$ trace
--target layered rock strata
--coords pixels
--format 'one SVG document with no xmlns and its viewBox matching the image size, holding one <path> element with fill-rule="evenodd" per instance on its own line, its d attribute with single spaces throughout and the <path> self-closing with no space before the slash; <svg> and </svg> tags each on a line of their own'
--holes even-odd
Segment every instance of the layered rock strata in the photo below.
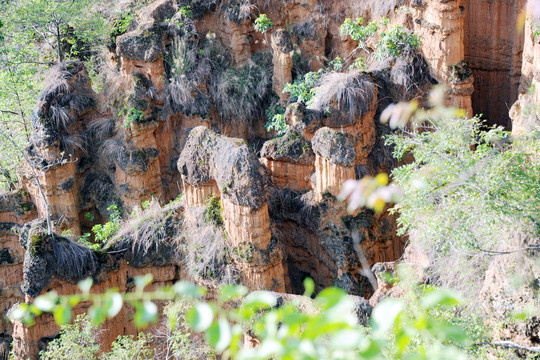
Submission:
<svg viewBox="0 0 540 360">
<path fill-rule="evenodd" d="M 25 253 L 24 249 L 19 242 L 19 233 L 23 225 L 28 222 L 34 220 L 37 215 L 35 207 L 29 195 L 22 191 L 17 192 L 4 193 L 0 197 L 0 236 L 0 311 L 3 315 L 14 305 L 24 301 L 24 295 L 21 290 L 21 286 L 23 279 L 23 265 Z M 9 359 L 9 354 L 13 338 L 13 324 L 4 316 L 0 322 L 0 359 Z"/>
<path fill-rule="evenodd" d="M 315 164 L 315 191 L 317 200 L 322 200 L 323 194 L 328 193 L 334 196 L 338 195 L 344 182 L 349 179 L 353 179 L 356 177 L 354 168 L 356 157 L 355 144 L 352 137 L 327 127 L 323 127 L 316 132 L 312 141 L 313 149 L 316 155 Z"/>
<path fill-rule="evenodd" d="M 285 292 L 285 271 L 283 267 L 281 250 L 272 238 L 262 173 L 259 163 L 243 140 L 221 136 L 204 127 L 197 127 L 192 130 L 178 161 L 178 167 L 186 186 L 191 188 L 190 194 L 212 193 L 216 191 L 216 184 L 223 208 L 223 218 L 229 241 L 236 247 L 241 246 L 253 249 L 251 260 L 242 265 L 241 281 L 252 289 L 269 289 L 280 292 Z M 198 204 L 194 200 L 187 198 L 189 204 Z"/>
<path fill-rule="evenodd" d="M 306 1 L 258 2 L 258 8 L 235 2 L 191 2 L 192 18 L 182 17 L 179 3 L 173 0 L 158 0 L 143 8 L 125 32 L 114 39 L 111 70 L 102 93 L 95 93 L 82 63 L 75 60 L 56 66 L 34 112 L 32 141 L 28 150 L 51 210 L 56 231 L 71 230 L 75 235 L 109 219 L 111 204 L 127 213 L 153 196 L 165 203 L 183 192 L 187 207 L 205 206 L 209 195 L 219 197 L 223 210 L 223 220 L 232 246 L 248 249 L 249 255 L 240 264 L 241 280 L 251 288 L 303 293 L 302 279 L 314 277 L 318 290 L 333 284 L 357 295 L 369 295 L 372 291 L 364 276 L 355 250 L 357 242 L 370 263 L 395 261 L 402 255 L 405 239 L 395 236 L 395 219 L 368 211 L 351 214 L 335 198 L 345 180 L 389 171 L 395 164 L 382 139 L 389 129 L 376 121 L 382 109 L 391 102 L 415 99 L 424 105 L 426 92 L 437 82 L 448 85 L 448 103 L 472 112 L 484 112 L 492 122 L 504 123 L 503 114 L 516 97 L 519 75 L 521 95 L 513 110 L 515 133 L 524 132 L 537 125 L 536 119 L 523 116 L 534 100 L 540 101 L 540 86 L 530 95 L 526 92 L 531 84 L 538 84 L 539 45 L 530 21 L 526 25 L 522 57 L 523 37 L 515 29 L 516 15 L 524 1 L 506 2 L 461 0 L 383 1 Z M 358 44 L 340 35 L 339 28 L 345 17 L 364 17 L 366 22 L 387 15 L 423 38 L 420 50 L 405 49 L 399 57 L 390 57 L 374 62 L 368 72 L 352 71 L 325 74 L 312 105 L 289 104 L 284 115 L 291 129 L 282 137 L 264 142 L 271 137 L 265 130 L 266 110 L 274 100 L 273 91 L 284 101 L 283 85 L 311 70 L 315 72 L 337 56 L 345 59 Z M 0 270 L 5 276 L 1 298 L 4 309 L 25 296 L 19 289 L 24 276 L 26 300 L 51 288 L 63 293 L 75 292 L 76 277 L 61 278 L 50 264 L 51 251 L 72 244 L 66 239 L 46 247 L 48 256 L 34 256 L 17 243 L 15 236 L 24 223 L 46 214 L 37 183 L 26 166 L 22 182 L 32 200 L 22 197 L 29 211 L 9 210 L 14 200 L 0 203 L 3 228 Z M 133 249 L 119 256 L 108 257 L 105 265 L 83 272 L 100 280 L 98 291 L 115 285 L 129 292 L 129 278 L 144 271 L 153 272 L 159 284 L 189 277 L 172 245 L 158 245 L 159 252 L 137 252 L 134 237 L 111 250 Z M 35 357 L 40 343 L 58 332 L 50 317 L 43 316 L 33 330 L 17 326 L 15 348 L 19 358 Z M 266 13 L 276 26 L 269 32 L 273 57 L 261 33 L 254 30 L 253 21 L 260 11 Z M 125 312 L 126 327 L 110 322 L 105 325 L 112 330 L 103 342 L 104 349 L 117 334 L 136 334 L 129 310 Z M 11 342 L 12 326 L 3 323 L 4 344 Z M 398 14 L 394 10 L 401 5 L 410 5 Z M 259 162 L 253 153 L 262 146 Z M 180 227 L 182 219 L 173 220 Z"/>
<path fill-rule="evenodd" d="M 90 277 L 94 280 L 93 292 L 102 293 L 116 286 L 121 292 L 129 292 L 135 290 L 133 278 L 147 274 L 153 274 L 153 282 L 149 285 L 148 290 L 161 286 L 171 285 L 175 281 L 181 279 L 189 279 L 189 275 L 178 267 L 181 255 L 176 252 L 177 247 L 171 241 L 179 230 L 183 208 L 177 206 L 164 209 L 162 213 L 155 215 L 159 225 L 164 227 L 163 232 L 169 234 L 170 239 L 154 237 L 154 243 L 146 247 L 138 242 L 136 233 L 126 232 L 106 249 L 98 251 L 91 250 L 71 240 L 55 234 L 51 235 L 47 233 L 44 221 L 38 220 L 26 223 L 20 230 L 20 246 L 24 247 L 24 267 L 21 272 L 24 280 L 20 286 L 23 292 L 19 301 L 32 302 L 35 297 L 52 289 L 62 296 L 80 292 L 76 284 L 80 280 Z M 10 335 L 13 339 L 13 348 L 16 359 L 35 359 L 48 342 L 56 336 L 59 330 L 51 314 L 43 314 L 35 319 L 35 326 L 27 327 L 19 323 L 12 324 Z M 133 320 L 134 309 L 126 305 L 115 319 L 108 320 L 101 326 L 103 332 L 99 339 L 101 351 L 108 351 L 112 342 L 120 335 L 136 335 L 138 331 Z M 74 316 L 88 312 L 91 303 L 80 303 L 73 310 Z"/>
<path fill-rule="evenodd" d="M 464 25 L 462 28 L 464 32 L 465 60 L 469 62 L 475 79 L 474 83 L 475 91 L 472 97 L 472 103 L 475 114 L 482 114 L 488 119 L 490 124 L 502 125 L 511 128 L 508 116 L 508 110 L 517 99 L 521 75 L 523 53 L 524 49 L 524 34 L 519 28 L 519 18 L 526 5 L 526 0 L 492 2 L 486 1 L 466 0 L 461 4 L 465 15 Z"/>
<path fill-rule="evenodd" d="M 464 109 L 470 117 L 474 114 L 471 97 L 474 90 L 473 84 L 474 80 L 473 74 L 463 62 L 470 59 L 465 57 L 465 45 L 464 40 L 466 29 L 464 25 L 468 7 L 464 0 L 451 0 L 449 1 L 412 1 L 414 32 L 422 36 L 422 52 L 429 64 L 436 79 L 449 86 L 448 92 L 447 105 L 454 106 Z"/>
<path fill-rule="evenodd" d="M 300 130 L 292 129 L 283 136 L 277 138 L 266 142 L 260 152 L 260 161 L 266 167 L 270 181 L 275 186 L 281 189 L 287 188 L 298 191 L 311 190 L 311 179 L 314 169 L 315 154 L 314 154 L 310 143 L 305 139 Z"/>
<path fill-rule="evenodd" d="M 293 45 L 289 33 L 281 28 L 272 33 L 271 38 L 271 46 L 273 50 L 273 63 L 274 67 L 273 76 L 273 88 L 276 94 L 283 100 L 289 97 L 284 93 L 281 91 L 287 83 L 292 83 L 293 80 L 292 75 L 292 70 L 293 62 L 292 57 Z"/>
</svg>

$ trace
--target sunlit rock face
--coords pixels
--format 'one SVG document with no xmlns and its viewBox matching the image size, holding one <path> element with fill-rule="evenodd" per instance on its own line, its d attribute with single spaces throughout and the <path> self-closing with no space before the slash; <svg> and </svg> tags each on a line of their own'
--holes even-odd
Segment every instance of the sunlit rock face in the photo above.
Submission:
<svg viewBox="0 0 540 360">
<path fill-rule="evenodd" d="M 39 180 L 57 235 L 66 230 L 76 235 L 90 231 L 94 224 L 107 222 L 112 204 L 127 214 L 152 197 L 165 204 L 183 193 L 182 207 L 164 213 L 166 233 L 148 252 L 138 250 L 137 235 L 129 232 L 111 250 L 120 253 L 105 258 L 83 251 L 81 272 L 69 275 L 55 267 L 54 254 L 74 249 L 69 240 L 59 236 L 52 241 L 47 233 L 35 233 L 34 245 L 28 232 L 21 245 L 18 237 L 25 224 L 46 216 L 45 201 L 28 165 L 21 165 L 21 183 L 25 191 L 0 196 L 0 305 L 4 312 L 13 304 L 53 289 L 61 293 L 73 293 L 79 277 L 90 275 L 100 279 L 99 291 L 115 286 L 127 291 L 130 277 L 151 271 L 158 286 L 182 279 L 193 280 L 177 244 L 186 222 L 183 209 L 204 208 L 211 197 L 218 197 L 228 241 L 233 247 L 251 249 L 238 264 L 239 280 L 253 289 L 265 289 L 285 293 L 303 294 L 303 279 L 314 278 L 317 292 L 328 286 L 337 285 L 351 294 L 368 297 L 374 292 L 364 276 L 357 252 L 359 248 L 371 264 L 384 262 L 388 268 L 403 255 L 406 239 L 395 235 L 395 217 L 363 210 L 351 215 L 336 198 L 345 180 L 389 171 L 397 165 L 383 139 L 391 130 L 377 120 L 387 104 L 416 99 L 420 105 L 427 105 L 426 95 L 435 83 L 447 85 L 446 104 L 463 108 L 470 115 L 482 112 L 492 123 L 508 126 L 509 107 L 514 135 L 538 126 L 536 117 L 527 116 L 531 103 L 540 101 L 540 44 L 529 21 L 523 33 L 517 30 L 518 16 L 526 1 L 451 0 L 325 1 L 310 0 L 262 1 L 251 7 L 228 1 L 193 1 L 191 19 L 180 18 L 180 4 L 173 0 L 157 0 L 142 8 L 123 34 L 119 34 L 110 45 L 103 90 L 95 91 L 82 61 L 69 61 L 53 68 L 33 113 L 33 132 L 27 152 L 36 162 Z M 292 103 L 281 88 L 309 71 L 317 71 L 338 56 L 345 60 L 358 44 L 340 34 L 339 27 L 346 17 L 364 17 L 365 22 L 386 16 L 423 38 L 420 49 L 407 48 L 398 56 L 374 60 L 366 71 L 354 70 L 323 74 L 317 94 L 309 104 Z M 2 321 L 0 331 L 0 360 L 12 341 L 18 358 L 35 358 L 41 345 L 59 332 L 51 317 L 41 316 L 32 329 Z M 117 335 L 136 334 L 130 310 L 124 310 L 118 320 L 107 320 L 102 346 L 105 351 Z M 281 138 L 266 130 L 267 110 L 279 97 L 289 129 Z M 275 25 L 266 36 L 254 30 L 253 21 L 259 13 L 265 12 Z M 526 17 L 535 15 L 530 1 Z M 83 312 L 89 304 L 83 304 L 76 312 Z"/>
<path fill-rule="evenodd" d="M 472 104 L 475 113 L 482 113 L 491 123 L 511 128 L 508 112 L 513 103 L 517 100 L 522 72 L 523 52 L 530 52 L 523 46 L 528 37 L 520 27 L 520 15 L 528 2 L 524 0 L 495 2 L 467 0 L 462 3 L 465 15 L 464 30 L 465 59 L 469 62 L 474 78 L 474 92 L 472 96 Z"/>
<path fill-rule="evenodd" d="M 201 198 L 210 194 L 219 196 L 223 209 L 223 218 L 229 241 L 236 247 L 253 248 L 251 260 L 241 265 L 241 277 L 244 283 L 253 289 L 270 289 L 281 292 L 285 291 L 285 275 L 281 250 L 272 238 L 261 165 L 243 140 L 221 136 L 203 126 L 192 129 L 178 162 L 178 166 L 186 188 L 186 203 L 192 206 L 200 204 Z"/>
<path fill-rule="evenodd" d="M 534 36 L 535 29 L 533 22 L 529 19 L 540 19 L 540 3 L 532 1 L 528 3 L 526 18 L 530 20 L 524 23 L 524 40 L 521 77 L 519 84 L 519 93 L 517 101 L 512 106 L 509 113 L 512 123 L 512 134 L 517 135 L 525 134 L 538 127 L 539 123 L 538 115 L 535 111 L 535 104 L 540 103 L 540 72 L 538 64 L 540 63 L 540 36 Z"/>
</svg>

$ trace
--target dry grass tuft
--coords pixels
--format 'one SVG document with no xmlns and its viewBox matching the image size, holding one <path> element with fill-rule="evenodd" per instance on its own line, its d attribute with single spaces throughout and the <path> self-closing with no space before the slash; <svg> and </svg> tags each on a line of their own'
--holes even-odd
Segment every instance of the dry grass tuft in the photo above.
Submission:
<svg viewBox="0 0 540 360">
<path fill-rule="evenodd" d="M 253 58 L 247 65 L 239 68 L 235 67 L 231 67 L 214 75 L 210 89 L 210 94 L 214 102 L 220 116 L 225 122 L 241 124 L 253 121 L 258 117 L 263 115 L 263 110 L 270 99 L 272 92 L 272 72 L 270 64 L 267 58 Z"/>
<path fill-rule="evenodd" d="M 69 81 L 72 75 L 61 63 L 56 66 L 51 67 L 47 73 L 44 81 L 46 85 L 42 93 L 43 94 L 50 94 L 50 96 L 55 97 L 59 95 L 68 93 L 72 91 Z"/>
<path fill-rule="evenodd" d="M 98 270 L 98 262 L 96 256 L 92 250 L 74 241 L 63 238 L 58 238 L 54 241 L 51 241 L 52 245 L 52 253 L 54 258 L 56 273 L 59 277 L 76 281 L 94 275 Z"/>
<path fill-rule="evenodd" d="M 115 118 L 99 118 L 91 121 L 84 133 L 84 137 L 89 141 L 93 140 L 94 141 L 101 141 L 105 139 L 110 138 L 114 133 L 116 122 Z"/>
<path fill-rule="evenodd" d="M 359 70 L 345 73 L 333 72 L 328 73 L 321 77 L 320 85 L 316 90 L 316 94 L 309 108 L 323 113 L 331 110 L 331 106 L 334 102 L 337 103 L 339 110 L 348 113 L 350 120 L 361 117 L 367 113 L 372 109 L 372 103 L 376 95 L 376 86 L 366 74 Z"/>
<path fill-rule="evenodd" d="M 114 105 L 120 108 L 123 103 L 124 99 L 126 95 L 133 92 L 133 82 L 130 77 L 124 76 L 119 72 L 115 69 L 109 66 L 105 65 L 100 68 L 100 74 L 104 79 L 103 91 L 103 95 L 109 100 L 109 103 Z"/>
<path fill-rule="evenodd" d="M 60 147 L 63 151 L 67 151 L 69 153 L 74 153 L 77 149 L 81 150 L 86 156 L 88 154 L 85 140 L 82 137 L 68 134 L 60 138 Z"/>
<path fill-rule="evenodd" d="M 237 23 L 240 24 L 250 19 L 252 15 L 256 12 L 257 8 L 256 4 L 252 4 L 250 0 L 244 0 L 238 1 L 234 0 L 230 0 L 222 4 L 221 11 L 228 15 L 228 19 Z"/>
<path fill-rule="evenodd" d="M 184 266 L 188 269 L 195 280 L 215 285 L 220 284 L 230 284 L 239 282 L 239 271 L 232 259 L 232 255 L 234 250 L 227 240 L 227 236 L 224 229 L 203 221 L 203 217 L 204 207 L 192 208 L 185 211 L 183 224 L 180 236 L 177 240 L 179 249 L 184 255 Z"/>
<path fill-rule="evenodd" d="M 167 88 L 165 89 L 164 108 L 165 113 L 179 112 L 189 116 L 194 115 L 198 115 L 202 117 L 206 117 L 210 108 L 210 102 L 207 95 L 201 91 L 202 84 L 209 78 L 211 71 L 210 62 L 205 52 L 200 52 L 197 45 L 194 41 L 179 37 L 175 37 L 172 47 L 171 74 Z"/>
<path fill-rule="evenodd" d="M 159 247 L 166 242 L 171 240 L 168 223 L 172 213 L 167 214 L 165 209 L 162 208 L 157 200 L 152 199 L 148 205 L 143 209 L 137 206 L 132 212 L 129 218 L 122 223 L 121 229 L 111 241 L 115 242 L 128 238 L 130 238 L 133 253 L 143 253 L 144 256 L 154 247 L 154 251 L 158 251 Z"/>
</svg>

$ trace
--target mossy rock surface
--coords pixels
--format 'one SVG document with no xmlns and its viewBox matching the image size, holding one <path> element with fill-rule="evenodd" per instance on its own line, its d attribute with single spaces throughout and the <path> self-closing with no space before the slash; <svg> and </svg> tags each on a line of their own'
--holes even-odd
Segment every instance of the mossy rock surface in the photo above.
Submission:
<svg viewBox="0 0 540 360">
<path fill-rule="evenodd" d="M 35 208 L 34 204 L 31 202 L 30 197 L 28 193 L 22 190 L 16 190 L 0 194 L 0 212 L 14 212 L 18 215 L 21 216 L 28 212 L 33 211 Z"/>
<path fill-rule="evenodd" d="M 15 235 L 19 235 L 20 232 L 22 228 L 23 227 L 19 224 L 11 222 L 0 222 L 0 235 L 6 234 Z"/>
<path fill-rule="evenodd" d="M 356 158 L 356 151 L 354 142 L 351 136 L 347 134 L 344 134 L 328 127 L 323 127 L 316 132 L 312 140 L 312 146 L 315 153 L 320 156 L 331 161 L 334 164 L 348 167 L 350 166 L 354 166 Z"/>
<path fill-rule="evenodd" d="M 16 261 L 15 260 L 11 254 L 10 251 L 10 249 L 6 248 L 2 248 L 4 249 L 0 249 L 0 265 L 9 265 L 14 263 Z"/>
<path fill-rule="evenodd" d="M 87 277 L 95 277 L 101 269 L 94 251 L 62 236 L 48 234 L 45 220 L 39 219 L 24 225 L 20 235 L 20 242 L 26 249 L 23 268 L 23 283 L 21 288 L 24 293 L 32 297 L 40 295 L 43 290 L 48 288 L 54 279 L 75 283 Z"/>
<path fill-rule="evenodd" d="M 282 53 L 290 53 L 293 49 L 293 45 L 290 34 L 286 30 L 282 29 L 277 29 L 272 33 L 271 38 L 272 47 L 278 51 Z"/>
<path fill-rule="evenodd" d="M 315 158 L 315 154 L 312 149 L 311 145 L 304 137 L 302 133 L 295 129 L 291 129 L 283 136 L 265 142 L 261 151 L 261 157 L 269 158 L 271 159 L 306 165 L 313 165 Z"/>
<path fill-rule="evenodd" d="M 261 165 L 249 147 L 244 141 L 219 135 L 203 126 L 192 129 L 178 161 L 178 168 L 183 177 L 184 181 L 193 186 L 209 184 L 212 180 L 216 181 L 221 192 L 222 197 L 236 205 L 247 206 L 253 209 L 259 209 L 266 201 L 266 197 Z"/>
<path fill-rule="evenodd" d="M 146 173 L 151 160 L 157 158 L 159 155 L 159 150 L 154 148 L 133 148 L 117 152 L 114 159 L 116 164 L 127 174 L 130 175 L 134 175 L 138 173 Z"/>
</svg>

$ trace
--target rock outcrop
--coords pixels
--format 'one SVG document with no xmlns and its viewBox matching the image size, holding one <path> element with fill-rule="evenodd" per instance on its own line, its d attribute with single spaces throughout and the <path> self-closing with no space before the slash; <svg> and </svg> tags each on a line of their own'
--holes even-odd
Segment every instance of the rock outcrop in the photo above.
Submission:
<svg viewBox="0 0 540 360">
<path fill-rule="evenodd" d="M 292 57 L 293 45 L 289 33 L 281 28 L 272 33 L 271 38 L 271 46 L 273 50 L 273 61 L 274 67 L 273 84 L 273 88 L 276 94 L 283 100 L 287 98 L 287 94 L 281 92 L 287 83 L 292 83 L 293 79 L 292 74 L 292 70 L 293 62 Z"/>
<path fill-rule="evenodd" d="M 526 133 L 537 128 L 540 124 L 540 115 L 536 104 L 540 103 L 540 73 L 538 65 L 540 62 L 540 37 L 533 35 L 536 29 L 534 21 L 540 21 L 532 19 L 537 19 L 540 15 L 534 13 L 533 4 L 535 3 L 529 2 L 525 18 L 530 20 L 525 22 L 524 35 L 524 41 L 521 74 L 518 99 L 512 106 L 510 110 L 510 117 L 512 121 L 512 133 L 518 135 Z"/>
<path fill-rule="evenodd" d="M 316 175 L 315 186 L 315 191 L 318 200 L 322 199 L 323 194 L 328 193 L 334 196 L 338 195 L 344 182 L 348 179 L 355 178 L 355 172 L 354 168 L 356 156 L 355 144 L 351 136 L 331 129 L 327 127 L 323 127 L 316 132 L 312 142 L 314 151 L 316 155 L 315 164 Z"/>
<path fill-rule="evenodd" d="M 188 204 L 199 204 L 201 200 L 188 199 L 196 193 L 198 199 L 202 198 L 199 194 L 207 195 L 211 193 L 220 197 L 223 209 L 223 218 L 229 241 L 236 247 L 252 248 L 251 259 L 241 266 L 241 281 L 252 289 L 269 289 L 284 293 L 286 284 L 281 250 L 272 237 L 261 166 L 243 139 L 228 138 L 219 135 L 204 127 L 197 127 L 192 130 L 178 161 L 178 166 L 184 182 L 190 188 L 186 195 Z"/>
<path fill-rule="evenodd" d="M 463 66 L 466 55 L 464 39 L 466 33 L 465 20 L 469 10 L 462 0 L 451 0 L 449 1 L 413 1 L 411 5 L 414 10 L 413 17 L 415 33 L 421 34 L 423 43 L 422 51 L 431 67 L 436 78 L 449 86 L 447 103 L 465 110 L 469 115 L 473 115 L 473 110 L 471 96 L 473 92 L 473 74 L 469 71 L 460 70 Z"/>
<path fill-rule="evenodd" d="M 0 245 L 0 310 L 4 315 L 14 305 L 24 301 L 24 294 L 21 289 L 23 278 L 23 265 L 25 254 L 24 248 L 19 244 L 19 234 L 24 224 L 33 220 L 37 217 L 36 209 L 28 194 L 22 191 L 5 193 L 0 196 Z M 13 338 L 14 325 L 4 316 L 0 322 L 0 358 L 5 359 L 9 359 L 9 354 Z"/>
<path fill-rule="evenodd" d="M 293 128 L 284 135 L 275 139 L 265 142 L 260 154 L 261 156 L 260 161 L 266 167 L 270 181 L 275 186 L 282 189 L 286 188 L 298 191 L 302 191 L 311 189 L 311 179 L 314 169 L 315 156 L 310 143 L 304 137 L 300 130 Z"/>
<path fill-rule="evenodd" d="M 66 230 L 77 236 L 110 219 L 113 204 L 126 215 L 152 197 L 164 204 L 183 193 L 186 210 L 207 207 L 209 198 L 218 198 L 229 245 L 242 253 L 235 259 L 241 281 L 252 289 L 265 289 L 285 293 L 303 293 L 302 281 L 309 276 L 315 280 L 317 291 L 334 284 L 357 296 L 369 296 L 373 292 L 363 273 L 358 251 L 372 264 L 384 261 L 389 266 L 403 255 L 406 239 L 395 235 L 396 221 L 391 215 L 363 210 L 351 215 L 336 198 L 344 181 L 391 170 L 396 164 L 383 139 L 391 130 L 377 121 L 382 110 L 390 103 L 415 99 L 423 106 L 432 84 L 447 84 L 447 103 L 465 109 L 470 115 L 482 112 L 493 123 L 507 125 L 506 110 L 519 97 L 512 109 L 513 131 L 517 134 L 538 126 L 538 118 L 526 111 L 534 101 L 540 102 L 540 44 L 529 21 L 523 35 L 516 31 L 517 14 L 526 3 L 465 0 L 356 1 L 298 0 L 257 2 L 259 7 L 233 1 L 191 1 L 191 17 L 179 11 L 184 2 L 157 0 L 142 8 L 123 34 L 116 34 L 110 49 L 110 70 L 101 93 L 95 92 L 82 61 L 70 61 L 54 66 L 33 114 L 33 132 L 27 153 L 36 172 L 35 178 L 28 163 L 21 166 L 21 183 L 25 191 L 0 196 L 0 303 L 4 312 L 16 302 L 27 301 L 49 289 L 64 294 L 76 292 L 75 281 L 90 275 L 98 283 L 96 292 L 115 286 L 131 292 L 130 277 L 150 271 L 158 286 L 182 279 L 193 280 L 178 244 L 188 221 L 183 209 L 176 208 L 156 223 L 165 230 L 154 241 L 144 242 L 137 230 L 123 228 L 122 239 L 100 253 L 90 250 L 65 237 L 44 232 L 42 224 L 47 212 L 40 187 L 50 208 L 55 234 Z M 373 61 L 367 70 L 321 71 L 321 82 L 309 104 L 293 103 L 281 91 L 285 85 L 310 71 L 317 71 L 338 56 L 346 60 L 358 44 L 340 35 L 339 28 L 345 17 L 364 17 L 366 22 L 384 16 L 422 37 L 422 46 L 417 50 L 407 47 L 399 55 Z M 3 322 L 0 334 L 0 360 L 13 340 L 17 358 L 35 358 L 41 343 L 59 332 L 51 317 L 43 315 L 32 329 Z M 103 327 L 110 329 L 102 339 L 104 350 L 118 334 L 136 334 L 131 310 L 123 310 L 119 320 L 108 320 Z M 273 139 L 265 129 L 267 108 L 286 105 L 284 117 L 289 127 L 285 135 Z M 275 25 L 268 33 L 271 49 L 252 24 L 258 13 L 266 13 Z M 90 304 L 80 304 L 75 313 L 84 312 Z"/>
<path fill-rule="evenodd" d="M 465 60 L 469 63 L 475 80 L 474 84 L 475 90 L 472 96 L 472 103 L 475 114 L 482 114 L 488 119 L 490 124 L 502 125 L 511 129 L 511 124 L 508 117 L 508 110 L 517 99 L 520 81 L 525 38 L 518 26 L 520 14 L 525 8 L 527 1 L 523 0 L 508 2 L 504 1 L 498 2 L 467 0 L 461 4 L 464 9 L 465 20 L 463 28 L 464 32 Z"/>
</svg>

